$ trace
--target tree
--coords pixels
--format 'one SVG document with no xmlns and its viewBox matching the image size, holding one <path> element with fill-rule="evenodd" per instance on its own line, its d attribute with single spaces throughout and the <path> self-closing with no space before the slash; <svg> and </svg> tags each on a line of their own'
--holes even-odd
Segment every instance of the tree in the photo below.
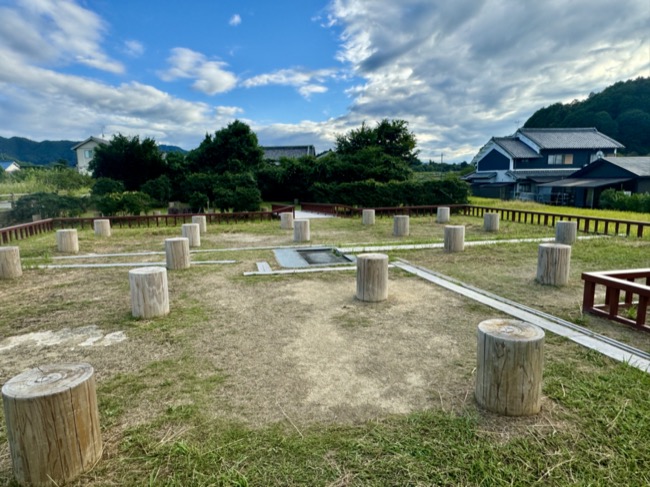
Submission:
<svg viewBox="0 0 650 487">
<path fill-rule="evenodd" d="M 112 193 L 121 193 L 125 191 L 124 184 L 120 181 L 115 180 L 110 178 L 102 178 L 97 179 L 94 184 L 91 191 L 93 197 L 97 197 Z"/>
<path fill-rule="evenodd" d="M 363 123 L 360 129 L 354 129 L 344 135 L 340 135 L 336 137 L 336 152 L 342 155 L 350 155 L 355 154 L 364 149 L 372 147 L 376 147 L 380 149 L 382 153 L 400 159 L 404 162 L 410 164 L 412 160 L 417 159 L 416 140 L 415 135 L 408 130 L 408 122 L 401 120 L 393 120 L 383 119 L 374 129 L 369 128 Z"/>
<path fill-rule="evenodd" d="M 199 146 L 188 154 L 189 168 L 194 172 L 203 172 L 221 174 L 228 172 L 235 174 L 246 172 L 255 172 L 263 164 L 263 150 L 259 147 L 257 137 L 247 124 L 236 120 L 226 127 L 218 131 L 212 136 L 207 134 Z"/>
<path fill-rule="evenodd" d="M 130 191 L 139 190 L 143 183 L 161 176 L 165 171 L 165 163 L 155 141 L 148 137 L 140 142 L 139 136 L 129 137 L 119 134 L 114 136 L 110 143 L 105 145 L 99 145 L 95 150 L 94 157 L 89 166 L 95 178 L 105 177 L 122 181 L 126 189 Z"/>
</svg>

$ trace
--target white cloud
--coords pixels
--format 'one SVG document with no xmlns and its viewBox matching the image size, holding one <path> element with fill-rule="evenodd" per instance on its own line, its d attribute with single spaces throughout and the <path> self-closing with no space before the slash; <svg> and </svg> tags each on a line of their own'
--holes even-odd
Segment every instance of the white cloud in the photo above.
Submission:
<svg viewBox="0 0 650 487">
<path fill-rule="evenodd" d="M 135 40 L 128 40 L 124 42 L 125 52 L 130 56 L 135 58 L 139 57 L 143 55 L 145 51 L 144 45 L 140 42 Z"/>
<path fill-rule="evenodd" d="M 291 69 L 283 69 L 270 73 L 261 74 L 244 80 L 241 85 L 248 88 L 270 85 L 294 86 L 303 97 L 309 99 L 312 94 L 317 93 L 324 93 L 328 91 L 327 87 L 323 85 L 328 79 L 336 79 L 339 75 L 336 70 L 329 69 L 311 70 L 293 68 Z"/>
<path fill-rule="evenodd" d="M 228 64 L 220 61 L 210 61 L 202 54 L 186 48 L 174 48 L 171 55 L 167 60 L 171 67 L 166 71 L 159 73 L 162 80 L 167 81 L 173 81 L 177 79 L 194 79 L 193 88 L 208 95 L 212 95 L 229 91 L 237 85 L 237 77 L 231 72 L 224 69 Z"/>
<path fill-rule="evenodd" d="M 229 25 L 234 26 L 238 26 L 240 23 L 241 25 L 242 20 L 239 14 L 235 14 L 230 18 L 229 23 Z"/>
</svg>

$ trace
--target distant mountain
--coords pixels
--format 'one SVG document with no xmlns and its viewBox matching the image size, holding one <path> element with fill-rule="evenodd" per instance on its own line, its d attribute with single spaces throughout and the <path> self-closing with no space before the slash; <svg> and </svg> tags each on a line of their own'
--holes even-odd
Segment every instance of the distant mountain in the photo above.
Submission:
<svg viewBox="0 0 650 487">
<path fill-rule="evenodd" d="M 625 149 L 620 152 L 626 155 L 643 155 L 650 154 L 650 78 L 640 77 L 634 80 L 618 82 L 597 94 L 591 93 L 588 98 L 582 101 L 574 101 L 567 104 L 557 103 L 541 109 L 534 113 L 525 123 L 523 127 L 532 128 L 558 128 L 595 127 L 601 132 L 611 137 L 625 145 Z"/>
<path fill-rule="evenodd" d="M 36 165 L 46 165 L 62 160 L 67 161 L 68 165 L 73 166 L 76 164 L 76 154 L 70 149 L 81 141 L 48 141 L 36 142 L 25 138 L 17 137 L 6 138 L 0 137 L 0 160 L 12 160 L 20 163 L 24 163 Z M 178 146 L 164 145 L 160 145 L 160 150 L 164 152 L 178 152 L 185 153 L 188 152 Z"/>
</svg>

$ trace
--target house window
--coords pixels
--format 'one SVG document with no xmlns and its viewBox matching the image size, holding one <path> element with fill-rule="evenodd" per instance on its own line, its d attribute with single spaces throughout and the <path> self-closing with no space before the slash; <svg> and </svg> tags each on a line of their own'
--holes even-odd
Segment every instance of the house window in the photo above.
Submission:
<svg viewBox="0 0 650 487">
<path fill-rule="evenodd" d="M 573 164 L 573 154 L 554 154 L 548 156 L 548 165 L 569 165 Z"/>
<path fill-rule="evenodd" d="M 92 159 L 93 157 L 93 150 L 84 150 L 84 157 L 87 159 Z"/>
</svg>

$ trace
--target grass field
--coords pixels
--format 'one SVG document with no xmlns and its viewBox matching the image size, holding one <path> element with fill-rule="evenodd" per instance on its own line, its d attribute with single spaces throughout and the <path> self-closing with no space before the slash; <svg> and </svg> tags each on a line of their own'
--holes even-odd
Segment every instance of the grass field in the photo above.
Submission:
<svg viewBox="0 0 650 487">
<path fill-rule="evenodd" d="M 127 269 L 35 269 L 36 264 L 70 262 L 56 259 L 54 233 L 18 242 L 25 270 L 22 279 L 0 282 L 0 383 L 28 368 L 50 362 L 89 361 L 96 369 L 104 454 L 97 466 L 73 485 L 263 486 L 268 485 L 380 486 L 393 485 L 645 485 L 650 483 L 650 454 L 647 437 L 650 426 L 650 376 L 548 333 L 546 338 L 542 412 L 531 418 L 503 418 L 478 409 L 473 398 L 476 357 L 476 326 L 482 320 L 501 316 L 495 311 L 396 270 L 390 270 L 389 299 L 379 304 L 362 303 L 354 299 L 354 272 L 244 277 L 262 259 L 277 269 L 272 250 L 257 248 L 292 245 L 292 236 L 275 221 L 210 226 L 200 248 L 216 252 L 193 254 L 193 260 L 234 259 L 234 264 L 195 266 L 186 271 L 169 272 L 171 314 L 151 321 L 131 318 Z M 521 243 L 467 247 L 464 253 L 446 254 L 440 249 L 389 252 L 391 258 L 400 257 L 650 351 L 650 335 L 581 313 L 581 271 L 650 266 L 650 240 L 619 237 L 578 241 L 573 247 L 570 283 L 564 288 L 545 287 L 534 283 L 537 243 Z M 377 218 L 377 225 L 363 227 L 358 219 L 320 219 L 311 221 L 312 244 L 335 245 L 442 242 L 443 226 L 423 217 L 411 219 L 411 237 L 400 239 L 391 236 L 392 218 Z M 180 228 L 114 229 L 111 239 L 97 239 L 89 229 L 79 232 L 81 253 L 162 251 L 164 238 L 180 235 Z M 554 236 L 553 228 L 502 222 L 498 239 Z M 0 423 L 0 484 L 11 484 L 11 465 L 3 419 Z M 452 224 L 466 224 L 466 240 L 494 238 L 482 230 L 482 219 L 452 215 Z M 78 260 L 74 262 L 162 261 L 163 255 Z M 124 341 L 110 342 L 109 336 L 125 336 Z"/>
</svg>

